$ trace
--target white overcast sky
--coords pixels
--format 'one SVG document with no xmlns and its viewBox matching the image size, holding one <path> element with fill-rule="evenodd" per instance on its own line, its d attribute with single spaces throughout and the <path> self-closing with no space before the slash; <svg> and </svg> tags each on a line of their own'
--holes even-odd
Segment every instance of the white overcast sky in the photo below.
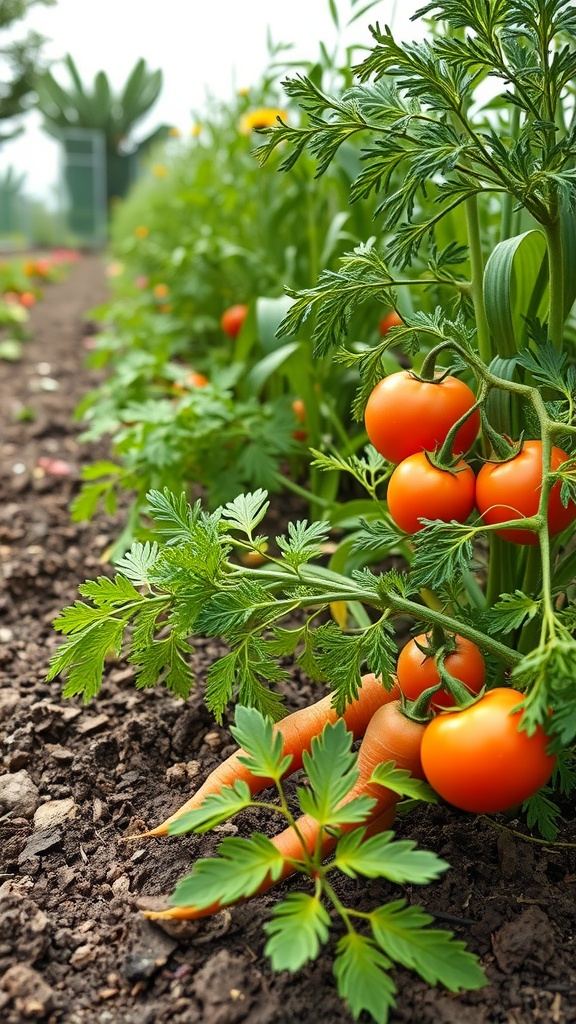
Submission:
<svg viewBox="0 0 576 1024">
<path fill-rule="evenodd" d="M 168 123 L 188 132 L 208 93 L 226 99 L 238 89 L 255 84 L 268 64 L 267 35 L 276 43 L 292 44 L 290 57 L 316 60 L 321 39 L 331 52 L 339 40 L 325 0 L 161 0 L 160 4 L 145 0 L 59 0 L 54 7 L 34 7 L 27 18 L 2 34 L 2 44 L 12 37 L 21 38 L 28 26 L 46 35 L 45 56 L 56 61 L 70 51 L 84 81 L 91 82 L 97 71 L 105 70 L 115 88 L 121 87 L 138 58 L 145 58 L 150 68 L 163 70 L 164 82 L 160 99 L 137 130 L 141 137 L 161 123 Z M 25 187 L 27 194 L 52 199 L 58 178 L 59 154 L 57 144 L 40 130 L 40 116 L 34 111 L 27 115 L 25 135 L 0 147 L 0 173 L 10 166 L 26 176 Z M 369 23 L 391 24 L 401 39 L 414 39 L 420 32 L 408 19 L 420 4 L 415 0 L 383 0 L 343 33 L 340 43 L 370 43 Z M 351 11 L 365 6 L 360 0 L 338 0 L 337 5 L 343 24 L 348 20 Z M 55 64 L 52 71 L 64 86 L 69 81 L 66 69 Z"/>
</svg>

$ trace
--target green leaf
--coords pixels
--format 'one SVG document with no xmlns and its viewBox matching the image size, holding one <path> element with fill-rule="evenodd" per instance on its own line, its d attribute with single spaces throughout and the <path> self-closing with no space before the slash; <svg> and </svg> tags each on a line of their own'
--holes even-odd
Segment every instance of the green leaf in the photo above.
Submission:
<svg viewBox="0 0 576 1024">
<path fill-rule="evenodd" d="M 418 589 L 425 587 L 434 589 L 462 574 L 469 569 L 473 558 L 473 543 L 477 534 L 482 531 L 480 527 L 453 522 L 443 523 L 423 519 L 423 528 L 414 535 L 414 556 L 410 573 L 412 584 Z"/>
<path fill-rule="evenodd" d="M 117 560 L 116 565 L 120 572 L 136 586 L 150 585 L 150 571 L 157 561 L 159 550 L 158 543 L 146 541 L 145 543 L 135 542 L 125 556 Z"/>
<path fill-rule="evenodd" d="M 361 681 L 361 666 L 366 661 L 375 674 L 387 679 L 394 668 L 397 657 L 397 648 L 392 637 L 392 626 L 387 622 L 381 619 L 355 635 L 344 633 L 336 623 L 331 622 L 317 628 L 315 633 L 316 657 L 317 663 L 325 676 L 330 679 L 335 692 L 334 705 L 340 715 L 349 701 L 357 698 Z"/>
<path fill-rule="evenodd" d="M 434 853 L 416 848 L 416 843 L 410 840 L 393 841 L 393 832 L 385 832 L 363 840 L 363 830 L 355 830 L 341 837 L 338 843 L 334 865 L 351 877 L 355 877 L 359 874 L 369 877 L 382 877 L 399 884 L 426 884 L 437 879 L 449 866 L 446 862 L 439 858 Z"/>
<path fill-rule="evenodd" d="M 316 897 L 303 893 L 290 893 L 283 901 L 272 909 L 272 919 L 264 925 L 264 929 L 269 938 L 264 949 L 265 954 L 270 958 L 273 970 L 277 971 L 286 970 L 293 972 L 297 971 L 309 961 L 317 958 L 321 946 L 329 938 L 330 918 L 325 908 Z"/>
<path fill-rule="evenodd" d="M 438 799 L 437 794 L 427 783 L 412 776 L 408 770 L 397 768 L 394 761 L 389 761 L 377 765 L 369 781 L 377 783 L 386 787 L 399 795 L 431 803 L 436 803 Z"/>
<path fill-rule="evenodd" d="M 87 522 L 91 521 L 95 514 L 98 506 L 101 500 L 106 500 L 115 487 L 115 480 L 107 480 L 102 482 L 90 484 L 83 484 L 80 491 L 73 500 L 71 504 L 71 518 L 73 522 Z"/>
<path fill-rule="evenodd" d="M 119 655 L 126 621 L 122 619 L 106 618 L 77 633 L 71 640 L 59 647 L 50 660 L 50 668 L 46 678 L 50 680 L 61 674 L 66 674 L 68 678 L 63 690 L 63 697 L 69 697 L 82 694 L 86 703 L 97 694 L 101 685 L 106 658 L 112 652 Z"/>
<path fill-rule="evenodd" d="M 272 720 L 263 716 L 256 708 L 237 705 L 235 715 L 235 723 L 230 730 L 237 743 L 247 754 L 239 758 L 254 775 L 277 781 L 286 773 L 293 759 L 291 754 L 284 756 L 283 751 L 284 743 L 281 733 L 274 729 Z"/>
<path fill-rule="evenodd" d="M 278 722 L 284 715 L 283 698 L 280 694 L 271 691 L 262 681 L 277 682 L 286 678 L 287 673 L 276 664 L 267 645 L 256 636 L 252 635 L 238 651 L 233 651 L 211 663 L 206 678 L 206 703 L 218 721 L 222 721 L 222 714 L 235 693 L 237 702 L 248 707 L 256 707 L 263 714 Z"/>
<path fill-rule="evenodd" d="M 396 1006 L 395 998 L 396 986 L 387 972 L 392 963 L 370 939 L 355 932 L 349 932 L 337 943 L 334 972 L 340 997 L 346 1001 L 353 1017 L 357 1020 L 363 1010 L 369 1012 L 377 1024 L 387 1024 L 390 1009 Z"/>
<path fill-rule="evenodd" d="M 281 346 L 270 352 L 252 366 L 247 378 L 247 384 L 251 394 L 260 395 L 267 381 L 293 356 L 303 350 L 303 343 L 294 341 Z"/>
<path fill-rule="evenodd" d="M 489 632 L 495 631 L 504 635 L 518 629 L 526 622 L 533 620 L 541 612 L 542 600 L 535 600 L 518 589 L 512 594 L 501 594 L 499 600 L 482 617 L 482 627 Z"/>
<path fill-rule="evenodd" d="M 330 529 L 330 524 L 325 522 L 317 521 L 310 524 L 305 520 L 294 523 L 288 523 L 288 537 L 282 536 L 277 538 L 277 543 L 286 562 L 293 567 L 297 567 L 319 557 L 322 552 L 321 546 L 327 539 Z"/>
<path fill-rule="evenodd" d="M 475 956 L 466 950 L 464 943 L 454 939 L 452 933 L 438 929 L 431 929 L 427 927 L 434 919 L 417 906 L 407 906 L 405 900 L 399 900 L 373 910 L 370 917 L 373 934 L 378 945 L 391 959 L 416 972 L 431 985 L 442 984 L 452 992 L 482 988 L 488 981 Z"/>
<path fill-rule="evenodd" d="M 232 786 L 224 785 L 218 794 L 209 794 L 203 801 L 200 807 L 181 816 L 169 826 L 168 830 L 170 835 L 184 834 L 189 832 L 204 833 L 212 829 L 249 806 L 252 801 L 252 795 L 248 784 L 242 780 L 236 780 Z"/>
<path fill-rule="evenodd" d="M 347 729 L 344 720 L 340 718 L 333 724 L 326 725 L 320 735 L 313 738 L 311 746 L 311 754 L 305 751 L 303 755 L 303 765 L 311 786 L 311 790 L 300 788 L 298 792 L 300 805 L 304 813 L 309 813 L 322 825 L 333 823 L 337 806 L 349 792 L 358 778 L 357 761 L 356 755 L 352 752 L 353 734 Z"/>
<path fill-rule="evenodd" d="M 189 696 L 193 683 L 192 671 L 184 655 L 189 656 L 194 650 L 189 644 L 172 630 L 167 637 L 153 641 L 149 646 L 134 652 L 128 660 L 137 667 L 135 683 L 138 690 L 151 687 L 162 680 L 167 688 L 178 696 L 184 699 Z"/>
<path fill-rule="evenodd" d="M 540 229 L 534 229 L 498 243 L 492 251 L 486 263 L 484 279 L 484 294 L 487 318 L 499 356 L 511 356 L 524 347 L 527 339 L 526 318 L 542 317 L 547 311 L 548 293 L 546 270 L 547 262 L 546 237 Z"/>
<path fill-rule="evenodd" d="M 252 493 L 241 494 L 232 501 L 227 503 L 222 510 L 223 516 L 223 524 L 230 529 L 238 529 L 249 535 L 263 519 L 269 507 L 267 491 L 259 489 Z"/>
<path fill-rule="evenodd" d="M 83 596 L 91 598 L 97 607 L 109 610 L 133 601 L 139 604 L 145 599 L 134 586 L 132 582 L 122 575 L 118 574 L 112 579 L 100 575 L 96 580 L 86 581 L 77 588 Z M 61 619 L 56 619 L 55 628 L 59 628 Z"/>
<path fill-rule="evenodd" d="M 536 827 L 543 838 L 553 842 L 557 838 L 559 829 L 559 819 L 561 819 L 561 810 L 545 790 L 540 790 L 534 794 L 522 804 L 522 810 L 526 817 L 526 822 L 529 828 Z"/>
<path fill-rule="evenodd" d="M 151 490 L 146 496 L 148 503 L 148 511 L 154 520 L 156 532 L 164 538 L 165 542 L 174 544 L 189 541 L 193 532 L 194 527 L 198 521 L 201 513 L 200 501 L 192 508 L 189 504 L 184 492 L 177 496 L 166 487 L 163 491 Z"/>
<path fill-rule="evenodd" d="M 279 879 L 284 863 L 283 856 L 266 836 L 254 832 L 249 839 L 228 836 L 218 847 L 218 857 L 197 860 L 191 873 L 179 882 L 172 897 L 172 903 L 177 906 L 193 906 L 204 908 L 216 903 L 224 905 L 254 894 L 269 874 L 273 880 Z"/>
<path fill-rule="evenodd" d="M 267 353 L 275 351 L 278 346 L 276 334 L 279 326 L 293 304 L 293 300 L 286 295 L 274 297 L 260 296 L 256 299 L 256 319 L 259 339 L 263 350 Z"/>
</svg>

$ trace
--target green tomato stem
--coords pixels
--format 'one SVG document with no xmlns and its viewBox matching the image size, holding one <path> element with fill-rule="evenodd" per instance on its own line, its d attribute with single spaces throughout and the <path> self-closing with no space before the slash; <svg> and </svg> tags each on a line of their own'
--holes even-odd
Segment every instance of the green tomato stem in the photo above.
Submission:
<svg viewBox="0 0 576 1024">
<path fill-rule="evenodd" d="M 546 237 L 548 252 L 549 298 L 549 312 L 548 329 L 549 339 L 559 353 L 562 349 L 564 325 L 564 274 L 561 223 L 560 218 L 556 217 L 552 222 L 543 225 Z"/>
<path fill-rule="evenodd" d="M 482 249 L 477 196 L 471 196 L 465 202 L 466 219 L 468 235 L 471 271 L 471 290 L 476 320 L 479 357 L 487 364 L 491 361 L 493 355 L 489 327 L 486 315 L 483 290 L 484 264 Z"/>
</svg>

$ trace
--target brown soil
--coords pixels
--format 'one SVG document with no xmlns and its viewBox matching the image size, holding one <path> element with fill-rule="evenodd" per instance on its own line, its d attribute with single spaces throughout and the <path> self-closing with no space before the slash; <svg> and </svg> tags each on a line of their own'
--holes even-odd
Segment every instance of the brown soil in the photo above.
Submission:
<svg viewBox="0 0 576 1024">
<path fill-rule="evenodd" d="M 85 311 L 105 297 L 105 279 L 100 258 L 87 255 L 64 284 L 50 287 L 32 315 L 31 336 L 20 363 L 0 363 L 0 679 L 0 732 L 3 740 L 0 803 L 0 1019 L 7 1024 L 38 1020 L 68 1024 L 240 1024 L 291 1024 L 295 1022 L 350 1022 L 350 1015 L 337 997 L 328 953 L 296 975 L 273 974 L 263 954 L 263 924 L 275 893 L 194 925 L 187 938 L 175 938 L 141 917 L 136 900 L 170 892 L 196 856 L 213 851 L 220 835 L 121 842 L 131 830 L 153 825 L 182 802 L 201 777 L 232 748 L 228 731 L 215 726 L 203 703 L 201 686 L 185 704 L 160 691 L 135 692 L 127 664 L 111 665 L 100 697 L 89 706 L 61 699 L 61 682 L 45 683 L 48 658 L 59 639 L 50 625 L 57 612 L 76 598 L 78 583 L 107 570 L 100 560 L 121 523 L 100 515 L 90 526 L 70 523 L 69 504 L 78 487 L 78 467 L 102 452 L 79 445 L 72 410 L 96 379 L 84 367 Z M 441 806 L 417 810 L 399 823 L 398 832 L 445 858 L 452 866 L 440 882 L 421 888 L 343 881 L 340 891 L 366 909 L 398 896 L 422 905 L 482 957 L 490 982 L 482 991 L 457 996 L 431 988 L 403 969 L 393 972 L 399 991 L 392 1021 L 437 1024 L 565 1024 L 576 1021 L 576 827 L 571 813 L 556 844 L 534 844 L 509 831 L 524 828 L 518 821 L 492 823 Z M 286 690 L 290 708 L 320 695 L 296 671 Z M 55 477 L 37 468 L 38 457 L 62 458 L 73 467 L 71 477 Z M 195 659 L 200 681 L 216 649 L 212 642 L 199 642 Z M 35 419 L 27 423 L 16 418 L 22 407 L 35 409 Z"/>
</svg>

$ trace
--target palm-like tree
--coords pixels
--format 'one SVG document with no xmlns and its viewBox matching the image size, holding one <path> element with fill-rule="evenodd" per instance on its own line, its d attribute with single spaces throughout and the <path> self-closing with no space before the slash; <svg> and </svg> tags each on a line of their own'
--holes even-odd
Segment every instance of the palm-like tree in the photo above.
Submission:
<svg viewBox="0 0 576 1024">
<path fill-rule="evenodd" d="M 150 110 L 158 98 L 162 87 L 162 70 L 149 71 L 144 59 L 138 60 L 118 94 L 112 88 L 105 71 L 98 71 L 91 87 L 83 83 L 73 58 L 68 54 L 62 59 L 72 81 L 67 89 L 59 83 L 50 70 L 38 77 L 36 88 L 39 108 L 43 116 L 43 127 L 53 137 L 64 141 L 67 129 L 95 129 L 102 132 L 106 151 L 106 187 L 108 201 L 115 197 L 124 195 L 132 177 L 134 157 L 167 134 L 167 126 L 161 126 L 145 139 L 136 144 L 131 136 L 134 127 Z"/>
</svg>

